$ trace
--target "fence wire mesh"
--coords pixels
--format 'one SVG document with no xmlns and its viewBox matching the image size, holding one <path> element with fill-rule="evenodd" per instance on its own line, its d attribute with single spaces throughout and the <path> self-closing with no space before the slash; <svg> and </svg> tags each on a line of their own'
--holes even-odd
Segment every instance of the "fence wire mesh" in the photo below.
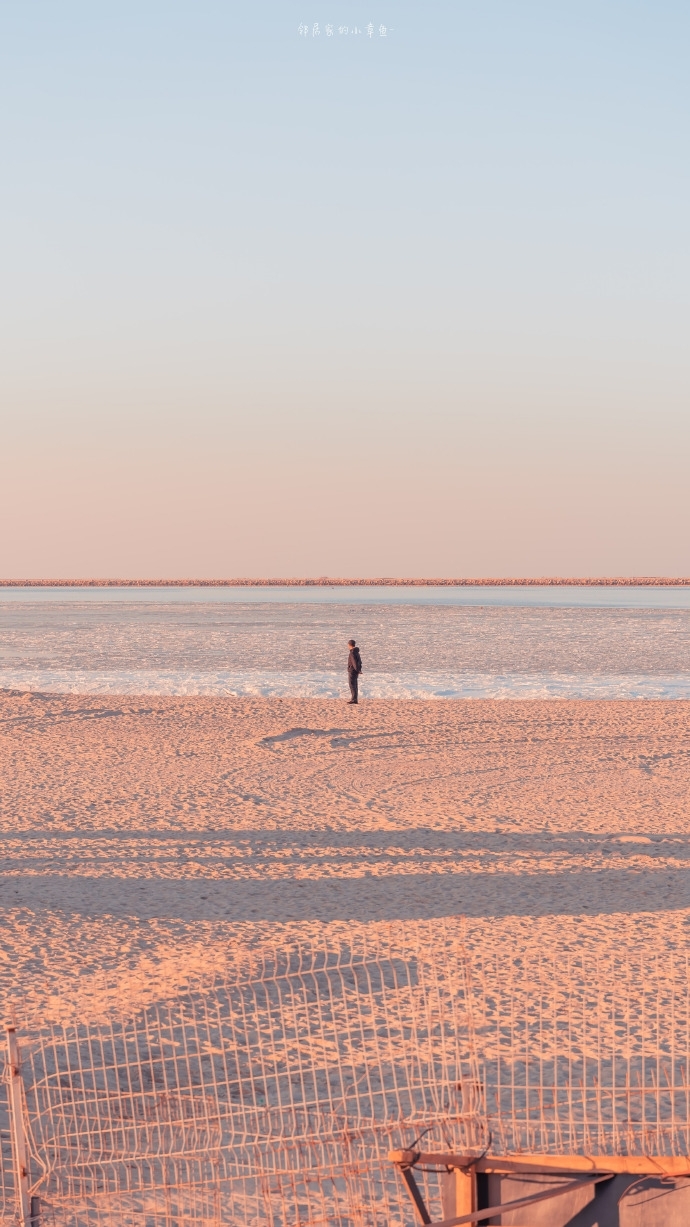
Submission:
<svg viewBox="0 0 690 1227">
<path fill-rule="evenodd" d="M 380 928 L 354 942 L 280 949 L 271 945 L 233 958 L 225 975 L 199 981 L 176 999 L 156 1003 L 132 1016 L 91 1024 L 77 1019 L 20 1039 L 32 1186 L 40 1192 L 44 1215 L 60 1223 L 140 1222 L 142 1214 L 150 1226 L 187 1222 L 375 1224 L 402 1218 L 400 1191 L 386 1161 L 388 1150 L 441 1121 L 452 1144 L 475 1151 L 484 1141 L 478 1067 L 472 1028 L 467 961 L 458 925 L 419 924 L 398 933 Z"/>
<path fill-rule="evenodd" d="M 226 973 L 195 981 L 173 998 L 96 1022 L 79 1019 L 23 1030 L 19 1038 L 31 1185 L 41 1199 L 42 1227 L 180 1227 L 184 1224 L 236 1224 L 240 1227 L 402 1227 L 414 1218 L 401 1182 L 387 1158 L 389 1149 L 408 1148 L 423 1134 L 424 1149 L 478 1154 L 490 1145 L 492 1152 L 690 1156 L 690 992 L 687 957 L 671 952 L 663 959 L 621 949 L 606 957 L 540 952 L 518 958 L 482 946 L 467 958 L 461 920 L 359 929 L 350 939 L 283 948 L 268 946 L 230 956 Z M 3 1153 L 2 1222 L 15 1221 L 6 1083 L 0 1089 Z M 419 1175 L 432 1217 L 441 1218 L 441 1172 Z"/>
<path fill-rule="evenodd" d="M 602 957 L 580 953 L 560 954 L 537 953 L 507 960 L 496 952 L 479 951 L 473 960 L 473 975 L 486 1112 L 494 1152 L 676 1156 L 690 1155 L 690 988 L 688 960 L 684 952 L 668 952 L 665 957 L 651 956 L 644 950 L 619 950 Z"/>
</svg>

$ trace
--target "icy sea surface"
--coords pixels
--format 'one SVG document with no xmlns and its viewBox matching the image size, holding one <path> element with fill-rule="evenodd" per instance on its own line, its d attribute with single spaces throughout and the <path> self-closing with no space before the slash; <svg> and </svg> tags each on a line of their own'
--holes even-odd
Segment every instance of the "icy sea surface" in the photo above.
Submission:
<svg viewBox="0 0 690 1227">
<path fill-rule="evenodd" d="M 247 695 L 337 697 L 347 692 L 345 669 L 348 637 L 356 638 L 363 655 L 362 695 L 366 698 L 520 698 L 690 698 L 690 589 L 580 588 L 430 589 L 0 589 L 0 688 L 70 693 Z"/>
</svg>

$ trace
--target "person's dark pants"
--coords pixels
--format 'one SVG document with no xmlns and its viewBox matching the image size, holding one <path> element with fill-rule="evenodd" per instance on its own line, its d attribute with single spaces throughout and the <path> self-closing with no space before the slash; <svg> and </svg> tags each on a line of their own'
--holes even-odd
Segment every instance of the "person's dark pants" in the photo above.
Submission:
<svg viewBox="0 0 690 1227">
<path fill-rule="evenodd" d="M 351 694 L 352 702 L 357 703 L 358 701 L 358 674 L 354 671 L 348 670 L 348 676 L 349 686 Z"/>
</svg>

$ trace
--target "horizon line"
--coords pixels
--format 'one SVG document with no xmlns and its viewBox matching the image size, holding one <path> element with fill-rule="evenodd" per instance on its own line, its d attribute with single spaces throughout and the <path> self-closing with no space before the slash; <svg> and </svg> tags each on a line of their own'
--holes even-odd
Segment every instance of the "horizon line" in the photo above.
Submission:
<svg viewBox="0 0 690 1227">
<path fill-rule="evenodd" d="M 296 578 L 164 579 L 83 578 L 75 579 L 58 578 L 42 579 L 0 579 L 0 588 L 54 587 L 59 588 L 99 588 L 244 587 L 248 588 L 297 587 L 547 587 L 675 587 L 690 586 L 690 577 L 651 577 L 647 576 L 589 577 L 552 577 L 414 578 L 397 577 L 355 578 L 322 577 Z"/>
</svg>

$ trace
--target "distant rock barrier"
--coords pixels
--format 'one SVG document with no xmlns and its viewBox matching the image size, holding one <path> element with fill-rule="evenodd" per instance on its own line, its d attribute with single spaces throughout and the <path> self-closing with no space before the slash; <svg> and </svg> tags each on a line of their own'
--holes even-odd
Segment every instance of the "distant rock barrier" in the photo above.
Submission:
<svg viewBox="0 0 690 1227">
<path fill-rule="evenodd" d="M 593 577 L 451 578 L 403 578 L 397 577 L 355 578 L 321 577 L 315 578 L 241 578 L 219 579 L 188 578 L 184 579 L 124 579 L 92 578 L 70 579 L 61 578 L 39 579 L 0 579 L 0 588 L 46 587 L 85 588 L 178 588 L 193 587 L 229 588 L 318 587 L 330 588 L 347 587 L 401 587 L 405 588 L 426 587 L 679 587 L 690 586 L 690 577 Z"/>
</svg>

